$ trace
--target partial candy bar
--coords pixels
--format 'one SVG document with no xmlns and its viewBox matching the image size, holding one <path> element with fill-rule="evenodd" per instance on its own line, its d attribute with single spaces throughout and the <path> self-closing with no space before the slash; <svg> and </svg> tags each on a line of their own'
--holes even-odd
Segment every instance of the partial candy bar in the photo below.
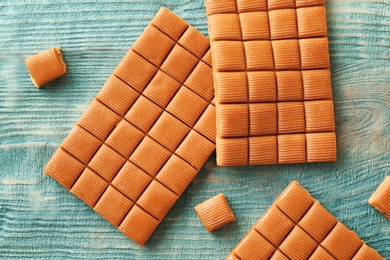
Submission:
<svg viewBox="0 0 390 260">
<path fill-rule="evenodd" d="M 352 231 L 340 222 L 311 196 L 298 182 L 294 181 L 281 194 L 274 203 L 252 228 L 242 239 L 232 251 L 226 259 L 238 259 L 242 260 L 259 259 L 323 259 L 329 260 L 338 259 L 383 259 L 376 251 L 367 245 Z"/>
<path fill-rule="evenodd" d="M 336 147 L 335 124 L 330 74 L 330 68 L 325 5 L 324 1 L 312 0 L 252 0 L 248 1 L 234 0 L 223 1 L 215 0 L 205 0 L 213 60 L 213 72 L 215 81 L 217 124 L 217 165 L 225 166 L 298 163 L 313 162 L 332 162 L 336 160 Z"/>
</svg>

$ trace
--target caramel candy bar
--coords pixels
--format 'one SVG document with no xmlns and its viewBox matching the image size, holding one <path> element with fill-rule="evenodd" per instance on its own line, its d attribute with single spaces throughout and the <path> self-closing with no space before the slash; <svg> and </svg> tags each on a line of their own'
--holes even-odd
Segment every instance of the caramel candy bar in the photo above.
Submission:
<svg viewBox="0 0 390 260">
<path fill-rule="evenodd" d="M 29 57 L 25 59 L 25 62 L 30 74 L 33 84 L 38 88 L 39 88 L 48 83 L 62 76 L 66 73 L 66 65 L 63 59 L 61 51 L 59 47 L 56 47 L 49 49 Z"/>
<path fill-rule="evenodd" d="M 356 234 L 341 223 L 317 201 L 297 182 L 293 181 L 281 194 L 274 203 L 252 228 L 242 239 L 232 251 L 226 259 L 238 259 L 242 260 L 257 259 L 322 259 L 330 260 L 337 259 L 383 259 L 376 251 L 365 244 Z"/>
<path fill-rule="evenodd" d="M 205 0 L 213 60 L 213 69 L 216 98 L 217 128 L 216 146 L 217 150 L 217 165 L 224 166 L 299 163 L 314 162 L 332 162 L 336 160 L 336 145 L 334 112 L 332 94 L 325 5 L 324 1 L 312 0 L 252 0 L 248 1 L 232 0 L 223 1 L 215 0 Z"/>
<path fill-rule="evenodd" d="M 216 133 L 213 82 L 208 39 L 194 28 L 170 11 L 162 8 L 120 63 L 45 168 L 45 173 L 52 177 L 81 199 L 136 243 L 144 245 L 156 228 L 201 168 L 215 148 L 215 137 Z"/>
<path fill-rule="evenodd" d="M 376 209 L 389 219 L 390 219 L 390 176 L 386 176 L 384 180 L 379 186 L 377 190 L 371 196 L 368 201 L 370 205 Z"/>
<path fill-rule="evenodd" d="M 195 210 L 202 222 L 208 232 L 212 232 L 236 220 L 226 198 L 223 194 L 219 194 L 195 206 Z"/>
</svg>

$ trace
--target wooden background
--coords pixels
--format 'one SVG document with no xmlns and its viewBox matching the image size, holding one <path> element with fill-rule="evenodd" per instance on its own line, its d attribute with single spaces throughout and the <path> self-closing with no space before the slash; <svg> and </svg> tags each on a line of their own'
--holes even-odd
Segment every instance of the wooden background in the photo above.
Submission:
<svg viewBox="0 0 390 260">
<path fill-rule="evenodd" d="M 121 59 L 162 5 L 170 8 L 202 32 L 208 34 L 203 0 L 104 1 L 88 0 L 25 1 L 1 0 L 0 8 L 0 258 L 40 258 L 45 259 L 82 258 L 105 259 L 223 259 L 247 231 L 272 203 L 275 197 L 295 178 L 333 214 L 385 257 L 390 259 L 390 222 L 367 204 L 367 199 L 390 171 L 390 0 L 330 0 L 327 4 L 338 140 L 338 162 L 330 164 L 315 164 L 225 168 L 216 167 L 214 154 L 156 231 L 146 247 L 139 247 L 53 180 L 42 173 L 44 166 Z M 26 57 L 53 46 L 60 46 L 68 66 L 68 74 L 40 90 L 32 85 L 24 61 Z M 212 234 L 207 233 L 193 210 L 193 206 L 220 192 L 225 193 L 237 217 L 236 222 Z"/>
</svg>

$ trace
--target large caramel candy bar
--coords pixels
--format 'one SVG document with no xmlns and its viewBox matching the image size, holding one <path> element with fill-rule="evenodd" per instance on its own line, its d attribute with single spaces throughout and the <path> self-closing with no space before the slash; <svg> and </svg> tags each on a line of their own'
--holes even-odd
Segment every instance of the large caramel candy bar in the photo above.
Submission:
<svg viewBox="0 0 390 260">
<path fill-rule="evenodd" d="M 208 39 L 195 29 L 170 11 L 163 7 L 120 63 L 96 97 L 59 148 L 45 168 L 45 173 L 52 177 L 81 199 L 135 242 L 143 245 L 201 168 L 215 148 L 215 108 L 212 101 L 214 96 L 213 82 Z"/>
<path fill-rule="evenodd" d="M 362 260 L 366 259 L 375 260 L 379 260 L 383 259 L 375 250 L 368 246 L 352 231 L 340 222 L 317 201 L 297 182 L 293 181 L 276 200 L 274 203 L 237 245 L 226 259 L 238 259 L 242 260 L 257 259 L 307 259 L 314 260 L 318 259 L 325 260 L 347 260 L 351 259 L 356 260 Z"/>
<path fill-rule="evenodd" d="M 336 160 L 336 148 L 335 125 L 332 96 L 326 17 L 326 11 L 323 0 L 224 0 L 206 0 L 206 6 L 211 44 L 213 68 L 216 95 L 217 127 L 217 164 L 223 166 L 297 163 L 314 162 L 330 162 Z"/>
</svg>

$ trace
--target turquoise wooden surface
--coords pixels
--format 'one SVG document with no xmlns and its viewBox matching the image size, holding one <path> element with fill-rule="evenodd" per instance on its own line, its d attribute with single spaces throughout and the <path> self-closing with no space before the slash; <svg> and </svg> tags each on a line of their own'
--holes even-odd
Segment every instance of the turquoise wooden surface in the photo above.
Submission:
<svg viewBox="0 0 390 260">
<path fill-rule="evenodd" d="M 139 247 L 53 180 L 43 174 L 43 167 L 121 59 L 161 6 L 167 6 L 205 34 L 207 27 L 203 0 L 106 1 L 86 0 L 27 1 L 1 0 L 0 6 L 0 258 L 32 258 L 53 259 L 76 258 L 112 259 L 223 259 L 292 179 L 296 179 L 333 214 L 385 257 L 390 259 L 390 222 L 367 204 L 367 199 L 390 170 L 390 0 L 332 0 L 327 2 L 330 45 L 338 140 L 338 163 L 225 168 L 216 167 L 214 154 L 156 231 L 146 247 Z M 61 46 L 68 66 L 67 75 L 39 90 L 32 85 L 23 58 L 53 46 Z M 193 210 L 193 206 L 220 192 L 225 193 L 237 218 L 236 222 L 212 234 L 207 233 Z"/>
</svg>

